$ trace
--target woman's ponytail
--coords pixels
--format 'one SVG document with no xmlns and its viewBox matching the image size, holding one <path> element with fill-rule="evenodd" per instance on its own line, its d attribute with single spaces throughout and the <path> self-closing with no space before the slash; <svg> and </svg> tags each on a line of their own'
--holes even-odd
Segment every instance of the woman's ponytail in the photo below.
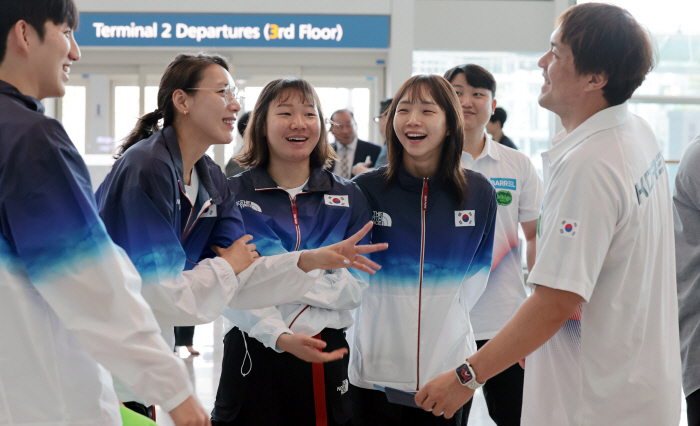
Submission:
<svg viewBox="0 0 700 426">
<path fill-rule="evenodd" d="M 155 111 L 145 114 L 141 117 L 139 119 L 136 125 L 125 139 L 123 144 L 118 149 L 114 157 L 116 159 L 123 155 L 126 150 L 141 140 L 146 139 L 155 133 L 159 130 L 159 121 L 164 117 L 160 110 L 156 109 Z"/>
</svg>

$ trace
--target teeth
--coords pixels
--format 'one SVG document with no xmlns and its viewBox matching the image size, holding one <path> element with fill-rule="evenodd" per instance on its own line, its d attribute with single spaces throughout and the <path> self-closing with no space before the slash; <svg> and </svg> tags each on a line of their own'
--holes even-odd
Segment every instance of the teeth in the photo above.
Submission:
<svg viewBox="0 0 700 426">
<path fill-rule="evenodd" d="M 223 119 L 224 123 L 229 124 L 234 124 L 235 122 L 235 120 L 229 119 Z"/>
<path fill-rule="evenodd" d="M 63 67 L 63 71 L 67 73 L 71 72 L 70 71 L 70 66 L 64 65 Z"/>
<path fill-rule="evenodd" d="M 410 138 L 419 138 L 427 136 L 425 134 L 409 133 L 406 135 Z"/>
<path fill-rule="evenodd" d="M 286 139 L 289 141 L 297 141 L 302 142 L 300 141 L 305 141 L 309 138 L 293 138 L 291 137 Z"/>
</svg>

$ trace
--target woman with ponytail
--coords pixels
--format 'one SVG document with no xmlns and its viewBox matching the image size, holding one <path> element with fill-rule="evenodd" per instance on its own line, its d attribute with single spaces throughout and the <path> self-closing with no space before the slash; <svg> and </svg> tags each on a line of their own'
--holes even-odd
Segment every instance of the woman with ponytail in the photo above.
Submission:
<svg viewBox="0 0 700 426">
<path fill-rule="evenodd" d="M 142 294 L 152 309 L 172 348 L 173 326 L 188 326 L 211 322 L 228 306 L 234 309 L 255 309 L 297 300 L 309 290 L 320 270 L 343 268 L 367 260 L 356 254 L 376 250 L 371 246 L 354 246 L 369 231 L 369 226 L 345 241 L 322 248 L 261 258 L 245 232 L 240 212 L 221 168 L 205 154 L 210 145 L 230 143 L 240 105 L 237 99 L 238 91 L 229 72 L 229 66 L 223 57 L 201 53 L 197 55 L 179 55 L 166 69 L 159 86 L 157 110 L 143 116 L 117 152 L 117 160 L 96 194 L 99 212 L 112 239 L 125 250 L 143 279 Z M 149 404 L 117 385 L 121 400 Z"/>
</svg>

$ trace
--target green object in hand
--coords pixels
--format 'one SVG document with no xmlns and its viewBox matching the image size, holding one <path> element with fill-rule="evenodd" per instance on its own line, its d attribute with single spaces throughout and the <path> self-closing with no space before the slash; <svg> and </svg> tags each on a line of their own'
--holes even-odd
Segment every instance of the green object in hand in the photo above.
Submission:
<svg viewBox="0 0 700 426">
<path fill-rule="evenodd" d="M 120 410 L 122 421 L 124 426 L 157 426 L 157 424 L 153 421 L 147 417 L 137 413 L 125 407 L 120 405 Z"/>
</svg>

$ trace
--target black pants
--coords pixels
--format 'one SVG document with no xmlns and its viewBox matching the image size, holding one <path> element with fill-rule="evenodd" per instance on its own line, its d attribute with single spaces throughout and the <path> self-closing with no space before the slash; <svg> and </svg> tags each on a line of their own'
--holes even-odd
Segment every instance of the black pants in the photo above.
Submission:
<svg viewBox="0 0 700 426">
<path fill-rule="evenodd" d="M 187 326 L 183 327 L 174 327 L 175 339 L 175 346 L 193 346 L 193 340 L 195 326 Z"/>
<path fill-rule="evenodd" d="M 316 402 L 315 398 L 313 365 L 286 352 L 278 353 L 234 327 L 224 338 L 224 352 L 221 377 L 212 416 L 212 426 L 253 425 L 307 425 L 312 426 L 316 424 Z M 324 375 L 326 416 L 328 425 L 349 425 L 352 414 L 347 375 L 348 367 L 348 356 L 340 360 L 320 365 Z M 321 337 L 327 344 L 323 351 L 329 352 L 341 348 L 348 348 L 343 330 L 325 329 L 321 333 Z M 250 359 L 244 359 L 246 339 Z M 250 373 L 243 377 L 241 371 L 247 373 L 250 368 Z"/>
<path fill-rule="evenodd" d="M 524 370 L 517 363 L 488 380 L 482 388 L 488 410 L 490 416 L 497 426 L 520 426 L 524 377 Z M 478 350 L 486 344 L 489 340 L 481 340 L 476 342 Z"/>
<path fill-rule="evenodd" d="M 688 426 L 700 426 L 700 390 L 694 392 L 686 398 L 687 408 L 687 414 Z"/>
<path fill-rule="evenodd" d="M 154 406 L 146 406 L 140 403 L 133 401 L 129 401 L 127 402 L 123 402 L 124 406 L 129 409 L 150 419 L 155 421 L 155 411 Z"/>
<path fill-rule="evenodd" d="M 471 405 L 471 399 L 466 405 L 459 409 L 451 419 L 447 419 L 443 416 L 436 416 L 422 409 L 389 403 L 384 392 L 362 388 L 350 385 L 352 402 L 353 418 L 353 425 L 360 426 L 458 426 L 462 424 L 463 418 L 467 418 Z"/>
</svg>

